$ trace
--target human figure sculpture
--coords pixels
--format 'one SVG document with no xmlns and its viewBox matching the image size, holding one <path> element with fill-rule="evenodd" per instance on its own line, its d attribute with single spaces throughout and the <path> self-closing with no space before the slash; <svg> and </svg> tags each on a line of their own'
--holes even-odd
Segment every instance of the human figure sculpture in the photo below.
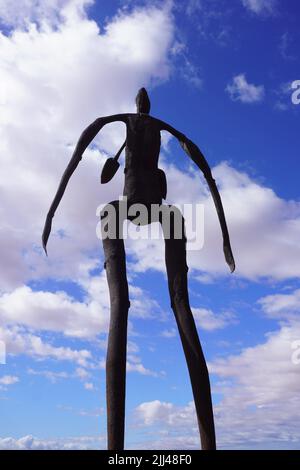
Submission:
<svg viewBox="0 0 300 470">
<path fill-rule="evenodd" d="M 137 203 L 142 204 L 149 208 L 154 204 L 164 205 L 161 200 L 166 198 L 166 182 L 164 173 L 158 167 L 161 138 L 160 132 L 164 130 L 169 132 L 178 139 L 183 149 L 204 174 L 212 195 L 216 208 L 223 235 L 223 247 L 225 258 L 232 273 L 235 268 L 225 217 L 220 196 L 207 161 L 197 146 L 183 134 L 164 122 L 150 115 L 150 101 L 146 89 L 141 87 L 136 98 L 137 113 L 120 114 L 98 118 L 84 130 L 80 137 L 70 161 L 62 177 L 57 192 L 47 215 L 42 240 L 45 251 L 51 228 L 53 217 L 66 188 L 68 181 L 79 163 L 85 150 L 104 125 L 117 121 L 126 123 L 126 140 L 114 159 L 108 159 L 102 171 L 101 182 L 106 184 L 112 177 L 118 168 L 118 159 L 124 147 L 126 154 L 125 182 L 123 194 L 127 199 L 127 208 Z M 126 259 L 121 226 L 116 229 L 117 236 L 103 238 L 106 271 L 110 295 L 110 320 L 106 366 L 107 431 L 109 450 L 124 450 L 125 396 L 127 328 L 128 311 L 130 306 L 126 270 Z M 202 449 L 209 450 L 216 450 L 216 442 L 209 376 L 189 302 L 187 278 L 186 245 L 183 217 L 179 213 L 183 231 L 181 238 L 174 237 L 174 218 L 170 218 L 171 222 L 169 237 L 165 237 L 165 258 L 171 304 L 177 324 L 188 367 L 194 399 Z M 122 202 L 118 200 L 109 204 L 119 213 Z M 112 221 L 103 215 L 103 223 L 108 228 Z M 124 218 L 134 221 L 128 210 Z M 147 223 L 153 222 L 150 215 Z M 110 212 L 105 210 L 101 214 Z"/>
</svg>

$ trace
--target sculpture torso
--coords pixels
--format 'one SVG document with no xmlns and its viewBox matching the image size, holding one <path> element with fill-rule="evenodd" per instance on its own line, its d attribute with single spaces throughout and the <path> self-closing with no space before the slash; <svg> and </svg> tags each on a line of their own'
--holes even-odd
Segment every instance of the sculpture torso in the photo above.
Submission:
<svg viewBox="0 0 300 470">
<path fill-rule="evenodd" d="M 161 142 L 160 129 L 157 120 L 146 114 L 133 114 L 128 116 L 127 127 L 125 169 L 124 171 L 125 175 L 124 196 L 127 196 L 129 203 L 157 204 L 161 204 L 162 200 L 166 195 L 166 190 L 164 187 L 164 173 L 158 169 L 158 162 Z"/>
</svg>

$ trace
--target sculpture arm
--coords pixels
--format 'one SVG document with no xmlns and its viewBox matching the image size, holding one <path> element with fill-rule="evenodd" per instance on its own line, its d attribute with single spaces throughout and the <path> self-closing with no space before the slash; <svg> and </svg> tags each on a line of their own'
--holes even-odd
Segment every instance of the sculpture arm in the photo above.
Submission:
<svg viewBox="0 0 300 470">
<path fill-rule="evenodd" d="M 211 172 L 211 170 L 204 156 L 196 144 L 195 144 L 183 134 L 175 129 L 171 126 L 161 121 L 162 126 L 160 130 L 166 130 L 178 139 L 183 149 L 190 157 L 204 174 L 206 180 L 210 190 L 216 209 L 223 236 L 223 249 L 226 261 L 230 268 L 231 273 L 235 270 L 235 263 L 231 247 L 229 235 L 224 211 L 221 198 L 216 184 Z"/>
<path fill-rule="evenodd" d="M 126 115 L 122 114 L 98 118 L 83 131 L 79 139 L 72 156 L 63 174 L 53 201 L 47 214 L 42 237 L 43 247 L 47 255 L 47 250 L 46 248 L 48 239 L 50 235 L 52 224 L 52 220 L 55 214 L 57 208 L 61 200 L 71 176 L 72 176 L 80 161 L 85 150 L 102 128 L 106 124 L 117 121 L 121 121 L 126 122 Z"/>
</svg>

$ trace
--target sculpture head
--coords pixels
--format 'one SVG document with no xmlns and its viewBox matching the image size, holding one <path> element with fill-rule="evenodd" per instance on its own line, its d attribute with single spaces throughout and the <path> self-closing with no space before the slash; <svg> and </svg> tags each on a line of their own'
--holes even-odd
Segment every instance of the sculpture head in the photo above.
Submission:
<svg viewBox="0 0 300 470">
<path fill-rule="evenodd" d="M 137 112 L 140 113 L 149 114 L 150 110 L 150 106 L 151 106 L 149 98 L 147 92 L 145 88 L 141 88 L 138 92 L 137 96 L 136 97 L 136 102 Z"/>
</svg>

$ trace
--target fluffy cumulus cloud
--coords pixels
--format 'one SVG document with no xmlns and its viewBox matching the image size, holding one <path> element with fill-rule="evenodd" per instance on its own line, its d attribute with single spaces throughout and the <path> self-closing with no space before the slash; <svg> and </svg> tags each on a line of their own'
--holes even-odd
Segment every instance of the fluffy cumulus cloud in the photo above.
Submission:
<svg viewBox="0 0 300 470">
<path fill-rule="evenodd" d="M 144 376 L 151 376 L 156 378 L 159 377 L 163 377 L 166 373 L 162 370 L 158 372 L 145 367 L 140 356 L 139 355 L 130 353 L 130 347 L 129 349 L 129 354 L 127 354 L 126 371 L 128 373 L 132 372 L 140 374 Z M 106 364 L 104 358 L 100 363 L 100 367 L 105 370 Z"/>
<path fill-rule="evenodd" d="M 23 28 L 34 22 L 38 24 L 42 24 L 51 23 L 52 25 L 57 24 L 64 18 L 77 17 L 81 17 L 85 16 L 85 8 L 93 3 L 93 0 L 21 0 L 17 3 L 6 0 L 0 0 L 0 17 L 3 23 L 14 28 Z"/>
<path fill-rule="evenodd" d="M 254 280 L 265 277 L 281 280 L 300 276 L 299 266 L 300 206 L 297 201 L 289 201 L 279 198 L 273 190 L 263 185 L 245 173 L 237 170 L 224 161 L 212 169 L 221 193 L 229 229 L 237 267 L 236 274 L 247 279 Z M 222 238 L 216 213 L 212 199 L 201 179 L 193 173 L 183 173 L 173 167 L 169 167 L 169 193 L 170 201 L 176 201 L 184 211 L 184 203 L 194 201 L 204 205 L 204 244 L 202 249 L 195 249 L 194 240 L 192 236 L 195 229 L 200 234 L 203 229 L 203 221 L 201 217 L 193 219 L 186 217 L 187 233 L 191 235 L 188 244 L 188 263 L 190 268 L 196 271 L 195 278 L 206 282 L 201 273 L 209 274 L 210 278 L 216 276 L 225 275 L 228 271 L 222 251 Z M 138 271 L 144 271 L 148 269 L 158 269 L 164 272 L 164 252 L 162 240 L 138 240 L 133 243 L 128 239 L 128 247 L 136 263 L 134 268 Z"/>
<path fill-rule="evenodd" d="M 293 316 L 300 306 L 299 291 L 288 294 L 280 294 L 262 297 L 259 301 L 263 315 L 282 320 L 281 326 L 276 330 L 266 334 L 265 341 L 255 346 L 245 348 L 238 354 L 213 360 L 208 365 L 211 374 L 215 377 L 213 391 L 221 396 L 221 400 L 214 407 L 219 448 L 260 448 L 261 444 L 265 448 L 298 448 L 299 435 L 300 403 L 299 397 L 300 387 L 299 377 L 300 369 L 300 327 L 299 316 Z M 135 409 L 137 422 L 151 428 L 155 436 L 155 425 L 160 427 L 160 443 L 153 441 L 162 448 L 177 448 L 183 443 L 186 448 L 195 448 L 199 446 L 194 406 L 191 402 L 185 406 L 176 406 L 172 403 L 156 401 L 142 403 Z M 186 429 L 193 430 L 187 434 Z"/>
<path fill-rule="evenodd" d="M 84 384 L 84 388 L 87 390 L 92 391 L 94 390 L 94 386 L 93 383 L 89 382 L 85 382 Z"/>
<path fill-rule="evenodd" d="M 300 288 L 290 293 L 285 293 L 270 295 L 266 296 L 259 300 L 259 303 L 265 313 L 269 318 L 282 319 L 288 320 L 291 319 L 296 319 L 299 317 L 300 305 Z"/>
<path fill-rule="evenodd" d="M 195 320 L 197 326 L 201 329 L 201 328 L 208 331 L 212 331 L 223 328 L 234 322 L 235 318 L 233 314 L 229 312 L 218 314 L 214 313 L 212 310 L 203 308 L 193 308 L 193 313 Z"/>
<path fill-rule="evenodd" d="M 221 400 L 214 407 L 218 444 L 219 448 L 251 449 L 267 448 L 274 449 L 297 449 L 300 437 L 299 431 L 300 407 L 299 393 L 300 389 L 299 375 L 300 371 L 300 321 L 294 319 L 284 323 L 279 329 L 266 335 L 266 340 L 256 346 L 243 349 L 240 354 L 212 361 L 209 365 L 210 373 L 218 379 L 214 381 L 213 391 L 221 395 Z M 149 427 L 149 435 L 154 440 L 145 444 L 159 448 L 200 448 L 194 407 L 192 402 L 185 406 L 176 406 L 172 403 L 157 400 L 142 403 L 135 410 L 137 423 Z M 273 298 L 273 310 L 281 309 L 282 303 L 280 298 Z M 272 300 L 267 298 L 269 309 Z M 293 348 L 297 344 L 298 351 Z"/>
<path fill-rule="evenodd" d="M 104 449 L 105 441 L 104 437 L 100 437 L 84 436 L 68 438 L 54 439 L 40 439 L 31 435 L 27 435 L 20 438 L 11 438 L 13 437 L 0 438 L 0 450 L 81 450 Z"/>
<path fill-rule="evenodd" d="M 235 440 L 237 446 L 247 446 L 258 447 L 262 441 L 265 448 L 297 448 L 300 437 L 298 424 L 300 419 L 299 410 L 299 361 L 294 360 L 296 351 L 292 349 L 297 341 L 299 358 L 299 352 L 300 324 L 297 322 L 284 325 L 277 331 L 268 334 L 266 342 L 257 346 L 245 349 L 240 355 L 218 360 L 211 364 L 211 371 L 217 374 L 221 379 L 219 390 L 224 396 L 223 401 L 217 406 L 216 411 L 219 429 L 224 445 L 231 446 Z M 235 435 L 233 439 L 229 439 L 227 432 L 230 427 Z"/>
<path fill-rule="evenodd" d="M 178 407 L 168 402 L 162 402 L 158 400 L 143 403 L 138 406 L 135 411 L 137 419 L 143 421 L 147 425 L 151 425 L 159 423 L 164 423 L 171 426 L 175 424 L 178 426 L 184 426 L 188 423 L 190 415 L 194 410 L 193 402 L 191 402 L 185 407 L 180 407 L 180 413 L 178 413 Z"/>
<path fill-rule="evenodd" d="M 116 176 L 115 184 L 100 188 L 98 175 L 105 156 L 99 149 L 113 151 L 120 145 L 124 132 L 123 126 L 111 126 L 98 142 L 98 147 L 87 152 L 85 159 L 70 185 L 54 224 L 54 236 L 59 227 L 65 236 L 55 251 L 50 241 L 51 260 L 47 263 L 39 250 L 41 232 L 45 216 L 59 180 L 81 131 L 98 116 L 134 110 L 134 97 L 139 86 L 168 78 L 170 68 L 168 58 L 168 51 L 173 39 L 173 21 L 168 9 L 152 7 L 136 10 L 127 15 L 120 13 L 102 28 L 85 16 L 72 15 L 66 6 L 65 15 L 56 28 L 46 16 L 41 16 L 46 22 L 41 27 L 32 22 L 24 29 L 13 30 L 9 36 L 0 35 L 1 102 L 2 110 L 0 119 L 2 167 L 0 184 L 1 196 L 1 227 L 2 261 L 7 267 L 6 272 L 1 274 L 1 287 L 7 288 L 17 285 L 31 277 L 39 277 L 45 273 L 73 277 L 79 276 L 79 269 L 86 257 L 82 252 L 88 248 L 90 252 L 100 244 L 95 235 L 96 220 L 95 213 L 97 205 L 119 196 L 119 188 L 122 184 L 120 175 Z M 80 2 L 61 2 L 69 6 L 75 4 L 77 9 Z M 32 7 L 36 2 L 23 2 Z M 60 263 L 62 253 L 64 253 L 64 263 Z"/>
<path fill-rule="evenodd" d="M 39 13 L 39 9 L 29 8 L 32 2 L 23 2 L 16 14 L 25 7 L 23 17 L 31 20 L 8 36 L 1 34 L 0 65 L 2 73 L 1 102 L 5 109 L 0 118 L 2 137 L 0 147 L 3 161 L 0 184 L 2 201 L 0 238 L 2 247 L 1 260 L 6 269 L 1 271 L 1 287 L 7 291 L 20 287 L 29 279 L 49 277 L 79 281 L 88 270 L 98 266 L 101 252 L 95 233 L 96 222 L 95 211 L 97 203 L 103 203 L 118 197 L 122 176 L 120 172 L 110 186 L 99 188 L 96 176 L 104 160 L 106 151 L 118 148 L 125 130 L 115 125 L 96 140 L 97 146 L 87 151 L 84 159 L 72 180 L 54 222 L 52 238 L 49 243 L 50 259 L 45 259 L 40 248 L 40 236 L 45 215 L 58 182 L 78 136 L 83 127 L 99 115 L 133 109 L 133 99 L 139 85 L 166 79 L 170 72 L 168 53 L 174 34 L 174 27 L 169 9 L 151 7 L 135 10 L 127 15 L 120 13 L 102 29 L 84 15 L 83 7 L 86 2 L 61 2 L 59 6 L 64 15 L 60 17 L 59 27 L 54 27 L 51 13 L 54 4 L 39 2 L 48 13 Z M 292 245 L 298 234 L 298 205 L 281 201 L 272 191 L 257 184 L 224 163 L 214 170 L 221 188 L 234 246 L 240 254 L 237 264 L 241 274 L 252 278 L 261 275 L 280 277 L 297 275 L 298 271 Z M 220 241 L 210 198 L 200 190 L 199 180 L 191 174 L 183 174 L 169 165 L 170 199 L 180 202 L 203 199 L 206 213 L 205 226 L 207 243 L 199 255 L 193 256 L 192 266 L 206 272 L 224 273 Z M 128 249 L 137 261 L 136 270 L 145 270 L 151 267 L 162 269 L 163 251 L 160 243 L 152 240 L 132 243 L 128 240 Z M 257 100 L 261 93 L 261 88 L 245 82 L 247 91 L 240 92 L 243 100 Z M 2 17 L 6 22 L 9 15 L 16 22 L 7 2 L 2 2 Z M 285 267 L 280 270 L 274 255 L 284 250 Z M 260 268 L 249 247 L 257 252 L 257 240 L 260 248 Z M 257 221 L 272 219 L 272 230 Z M 58 295 L 55 302 L 67 306 L 67 300 Z M 44 20 L 36 25 L 30 11 Z M 287 243 L 287 230 L 292 228 L 293 237 Z M 280 227 L 281 237 L 275 236 L 274 225 Z M 273 245 L 265 246 L 270 235 L 273 239 Z M 181 190 L 181 201 L 178 201 L 178 184 Z M 85 310 L 86 306 L 77 304 L 78 310 Z M 262 213 L 268 217 L 262 219 Z"/>
<path fill-rule="evenodd" d="M 40 360 L 51 359 L 62 361 L 69 361 L 77 363 L 78 365 L 85 366 L 89 364 L 91 357 L 91 352 L 85 349 L 73 349 L 69 347 L 61 346 L 56 346 L 46 341 L 39 336 L 32 333 L 23 327 L 15 326 L 7 326 L 1 327 L 0 325 L 0 338 L 6 345 L 6 353 L 12 355 L 26 355 Z"/>
<path fill-rule="evenodd" d="M 19 378 L 17 376 L 5 375 L 1 377 L 0 378 L 0 386 L 4 385 L 5 386 L 14 384 L 18 382 L 19 382 Z"/>
<path fill-rule="evenodd" d="M 17 289 L 11 293 L 3 295 L 1 299 L 1 316 L 9 323 L 14 323 L 21 324 L 41 330 L 55 331 L 64 332 L 64 335 L 82 337 L 91 336 L 107 329 L 108 314 L 103 312 L 105 306 L 101 307 L 98 303 L 93 300 L 87 304 L 70 299 L 67 294 L 63 292 L 55 293 L 41 291 L 37 292 L 32 291 L 29 287 L 25 286 Z M 103 299 L 108 300 L 106 295 Z"/>
<path fill-rule="evenodd" d="M 243 103 L 256 103 L 261 101 L 264 99 L 265 91 L 263 85 L 255 85 L 248 82 L 245 74 L 240 74 L 232 78 L 234 79 L 227 85 L 226 90 L 230 97 L 234 101 L 239 101 Z"/>
<path fill-rule="evenodd" d="M 277 0 L 242 0 L 242 5 L 250 11 L 258 15 L 265 14 L 274 14 L 277 3 Z"/>
<path fill-rule="evenodd" d="M 63 333 L 67 336 L 81 338 L 91 338 L 107 332 L 109 319 L 109 298 L 105 273 L 101 275 L 87 278 L 82 284 L 86 292 L 85 301 L 78 302 L 63 291 L 56 292 L 36 291 L 27 286 L 20 287 L 11 292 L 3 294 L 0 298 L 1 323 L 9 325 L 22 325 L 42 331 L 50 331 Z M 154 301 L 140 288 L 133 286 L 130 290 L 132 302 L 131 307 L 131 316 L 138 318 L 154 318 L 162 311 L 158 304 Z"/>
<path fill-rule="evenodd" d="M 0 339 L 6 347 L 6 354 L 10 356 L 25 355 L 38 360 L 54 359 L 58 361 L 66 361 L 86 367 L 94 367 L 95 365 L 90 348 L 77 349 L 73 347 L 57 345 L 57 341 L 53 343 L 44 339 L 44 333 L 63 334 L 65 338 L 75 338 L 81 340 L 89 340 L 103 349 L 107 348 L 105 338 L 108 330 L 109 318 L 109 300 L 106 280 L 103 273 L 99 277 L 88 277 L 82 285 L 87 294 L 85 300 L 80 302 L 75 300 L 62 291 L 54 293 L 45 291 L 34 291 L 27 286 L 20 287 L 9 293 L 4 294 L 0 299 L 0 311 L 1 315 L 0 330 Z M 161 308 L 141 288 L 133 287 L 131 292 L 132 306 L 130 313 L 132 318 L 159 318 L 162 312 Z M 143 366 L 141 358 L 135 354 L 140 350 L 135 343 L 129 340 L 127 370 L 157 377 L 159 374 Z M 84 369 L 79 367 L 73 375 L 81 380 L 86 379 L 90 374 Z M 50 379 L 65 378 L 71 375 L 55 376 L 49 370 L 44 376 Z M 129 337 L 135 333 L 130 319 L 129 324 Z M 88 390 L 92 390 L 93 385 L 89 383 L 84 387 Z M 100 334 L 102 339 L 98 340 Z"/>
<path fill-rule="evenodd" d="M 117 198 L 122 184 L 122 174 L 117 175 L 113 185 L 99 187 L 99 173 L 107 152 L 118 148 L 124 136 L 123 126 L 111 126 L 87 152 L 80 168 L 71 183 L 53 226 L 53 235 L 49 248 L 49 260 L 41 252 L 41 234 L 45 217 L 59 180 L 81 131 L 98 116 L 134 110 L 134 97 L 139 87 L 167 79 L 171 69 L 168 54 L 174 35 L 173 19 L 169 6 L 134 8 L 126 13 L 120 12 L 101 27 L 87 16 L 87 7 L 93 2 L 82 0 L 58 0 L 54 1 L 24 0 L 16 3 L 0 0 L 0 22 L 6 26 L 0 34 L 0 65 L 2 81 L 0 96 L 1 168 L 0 184 L 1 202 L 1 267 L 0 277 L 1 291 L 1 338 L 6 344 L 8 354 L 26 354 L 40 358 L 50 357 L 85 364 L 90 357 L 90 351 L 49 344 L 40 333 L 46 331 L 79 338 L 90 338 L 107 331 L 109 302 L 104 270 L 96 279 L 88 273 L 98 267 L 101 256 L 100 242 L 96 236 L 96 208 L 98 204 Z M 74 281 L 85 294 L 85 298 L 81 303 L 63 292 L 50 292 L 28 288 L 27 281 L 42 278 Z M 159 311 L 159 306 L 136 285 L 131 292 L 133 316 L 144 318 Z M 57 248 L 51 242 L 57 239 Z"/>
</svg>

